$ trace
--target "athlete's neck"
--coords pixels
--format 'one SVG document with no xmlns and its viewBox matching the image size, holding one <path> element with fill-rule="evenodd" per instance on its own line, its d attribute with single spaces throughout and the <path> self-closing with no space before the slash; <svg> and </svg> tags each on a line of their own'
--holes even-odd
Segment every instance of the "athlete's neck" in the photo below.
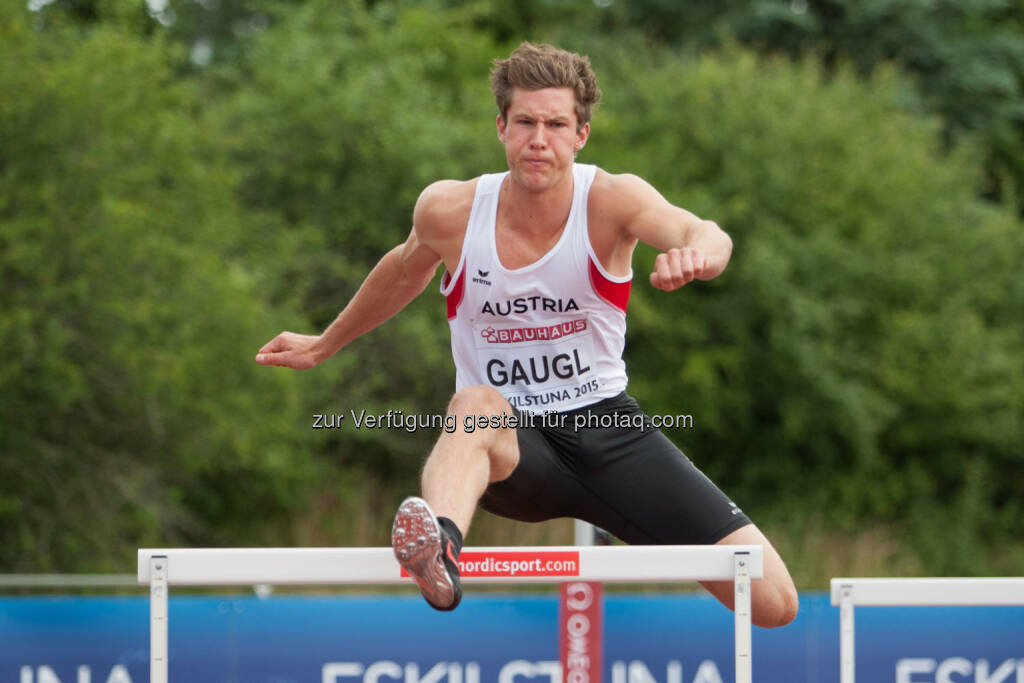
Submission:
<svg viewBox="0 0 1024 683">
<path fill-rule="evenodd" d="M 554 186 L 541 190 L 531 190 L 517 183 L 511 173 L 502 184 L 498 210 L 498 223 L 501 229 L 527 240 L 545 242 L 553 236 L 560 234 L 566 223 L 572 206 L 574 182 L 571 168 Z"/>
</svg>

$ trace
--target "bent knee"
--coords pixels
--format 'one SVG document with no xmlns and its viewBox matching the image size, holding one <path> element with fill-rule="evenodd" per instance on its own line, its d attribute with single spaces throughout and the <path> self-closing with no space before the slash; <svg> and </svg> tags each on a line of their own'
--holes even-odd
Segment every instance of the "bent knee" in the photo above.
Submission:
<svg viewBox="0 0 1024 683">
<path fill-rule="evenodd" d="M 791 586 L 774 587 L 773 594 L 769 597 L 760 601 L 753 611 L 752 620 L 755 625 L 766 628 L 775 628 L 785 626 L 793 622 L 797 615 L 799 607 L 799 599 L 796 589 Z"/>
<path fill-rule="evenodd" d="M 490 415 L 512 411 L 511 406 L 501 393 L 493 388 L 485 385 L 474 385 L 458 390 L 453 396 L 448 406 L 448 413 L 462 415 L 478 414 L 483 415 Z"/>
</svg>

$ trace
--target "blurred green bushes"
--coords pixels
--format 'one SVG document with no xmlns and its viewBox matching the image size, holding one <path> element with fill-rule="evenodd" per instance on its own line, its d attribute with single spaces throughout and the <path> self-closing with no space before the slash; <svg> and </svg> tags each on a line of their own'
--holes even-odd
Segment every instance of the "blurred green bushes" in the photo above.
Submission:
<svg viewBox="0 0 1024 683">
<path fill-rule="evenodd" d="M 306 419 L 296 378 L 260 371 L 249 355 L 264 341 L 266 325 L 290 319 L 272 310 L 264 296 L 259 264 L 243 256 L 251 217 L 236 199 L 238 170 L 222 163 L 218 133 L 201 120 L 197 84 L 176 77 L 171 49 L 100 27 L 81 36 L 70 28 L 41 33 L 29 27 L 29 18 L 8 12 L 0 20 L 0 89 L 7 94 L 0 105 L 0 344 L 7 350 L 0 370 L 0 565 L 5 571 L 111 569 L 130 556 L 130 546 L 171 541 L 237 543 L 259 538 L 259 523 L 268 516 L 296 509 L 316 470 L 308 455 L 310 436 L 295 426 Z"/>
<path fill-rule="evenodd" d="M 421 460 L 435 435 L 391 430 L 312 430 L 313 414 L 359 410 L 440 413 L 454 384 L 441 296 L 429 291 L 401 315 L 310 374 L 260 367 L 251 356 L 280 329 L 310 332 L 329 324 L 379 256 L 407 235 L 412 206 L 421 188 L 438 177 L 466 178 L 503 167 L 487 80 L 490 59 L 508 52 L 526 29 L 558 14 L 545 4 L 528 17 L 476 3 L 449 7 L 311 1 L 265 5 L 267 27 L 244 35 L 208 67 L 199 69 L 179 28 L 165 31 L 117 3 L 52 3 L 40 11 L 0 8 L 0 92 L 18 94 L 0 99 L 0 391 L 0 571 L 124 569 L 140 545 L 301 543 L 346 531 L 341 546 L 384 542 L 387 532 L 335 519 L 388 516 L 396 499 L 414 487 Z M 625 16 L 587 12 L 576 35 L 555 22 L 535 35 L 590 54 L 605 96 L 581 161 L 648 178 L 671 200 L 723 225 L 735 239 L 734 261 L 723 277 L 667 295 L 645 285 L 654 251 L 638 251 L 627 355 L 632 391 L 653 414 L 692 413 L 695 428 L 669 434 L 761 524 L 797 535 L 811 528 L 854 538 L 862 531 L 890 528 L 904 554 L 932 573 L 1024 572 L 1024 557 L 1000 549 L 1024 533 L 1024 284 L 1024 233 L 1012 197 L 980 198 L 991 156 L 984 138 L 948 135 L 945 120 L 928 114 L 915 84 L 895 65 L 866 69 L 857 60 L 764 57 L 725 39 L 697 56 L 676 49 Z"/>
<path fill-rule="evenodd" d="M 979 554 L 1021 519 L 1024 490 L 1024 473 L 1024 366 L 1020 286 L 1022 231 L 1014 213 L 976 198 L 977 150 L 966 146 L 940 155 L 934 122 L 913 117 L 894 106 L 905 96 L 905 85 L 892 71 L 881 71 L 864 83 L 842 68 L 826 80 L 814 61 L 760 60 L 745 52 L 728 51 L 694 61 L 667 60 L 609 89 L 628 106 L 612 140 L 598 134 L 589 149 L 607 168 L 633 169 L 653 180 L 674 201 L 722 222 L 737 244 L 729 274 L 684 296 L 664 296 L 645 286 L 636 291 L 629 358 L 633 391 L 665 410 L 682 407 L 694 415 L 696 428 L 678 435 L 713 479 L 726 483 L 737 500 L 758 501 L 755 517 L 791 519 L 812 514 L 853 533 L 865 520 L 889 520 L 907 530 L 909 540 L 955 535 L 959 552 L 933 555 L 928 562 L 936 571 L 968 573 Z M 643 126 L 630 126 L 630 111 L 643 111 Z M 636 265 L 650 268 L 653 252 Z"/>
</svg>

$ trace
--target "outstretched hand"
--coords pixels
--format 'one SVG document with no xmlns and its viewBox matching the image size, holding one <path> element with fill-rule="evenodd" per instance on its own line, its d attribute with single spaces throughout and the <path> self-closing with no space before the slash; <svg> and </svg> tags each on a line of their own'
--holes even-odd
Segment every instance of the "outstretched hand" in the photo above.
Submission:
<svg viewBox="0 0 1024 683">
<path fill-rule="evenodd" d="M 320 335 L 305 335 L 284 331 L 279 334 L 261 348 L 255 358 L 257 362 L 265 365 L 285 367 L 296 369 L 310 369 L 316 366 L 322 359 L 316 344 L 320 341 Z"/>
<path fill-rule="evenodd" d="M 705 272 L 708 268 L 708 259 L 701 250 L 692 248 L 673 248 L 657 256 L 655 261 L 654 268 L 650 275 L 650 284 L 656 288 L 666 291 L 672 291 L 681 287 L 695 279 L 704 279 Z"/>
</svg>

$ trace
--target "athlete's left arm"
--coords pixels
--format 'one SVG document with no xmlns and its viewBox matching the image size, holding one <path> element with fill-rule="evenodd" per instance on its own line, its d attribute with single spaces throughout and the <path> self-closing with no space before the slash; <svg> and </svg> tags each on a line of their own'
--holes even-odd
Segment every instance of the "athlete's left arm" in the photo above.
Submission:
<svg viewBox="0 0 1024 683">
<path fill-rule="evenodd" d="M 667 291 L 676 290 L 695 279 L 710 280 L 721 274 L 729 263 L 732 250 L 732 240 L 714 221 L 700 219 L 692 213 L 670 203 L 651 185 L 637 176 L 621 175 L 614 178 L 614 195 L 621 210 L 623 230 L 631 237 L 663 251 L 656 258 L 650 281 L 654 287 Z"/>
</svg>

